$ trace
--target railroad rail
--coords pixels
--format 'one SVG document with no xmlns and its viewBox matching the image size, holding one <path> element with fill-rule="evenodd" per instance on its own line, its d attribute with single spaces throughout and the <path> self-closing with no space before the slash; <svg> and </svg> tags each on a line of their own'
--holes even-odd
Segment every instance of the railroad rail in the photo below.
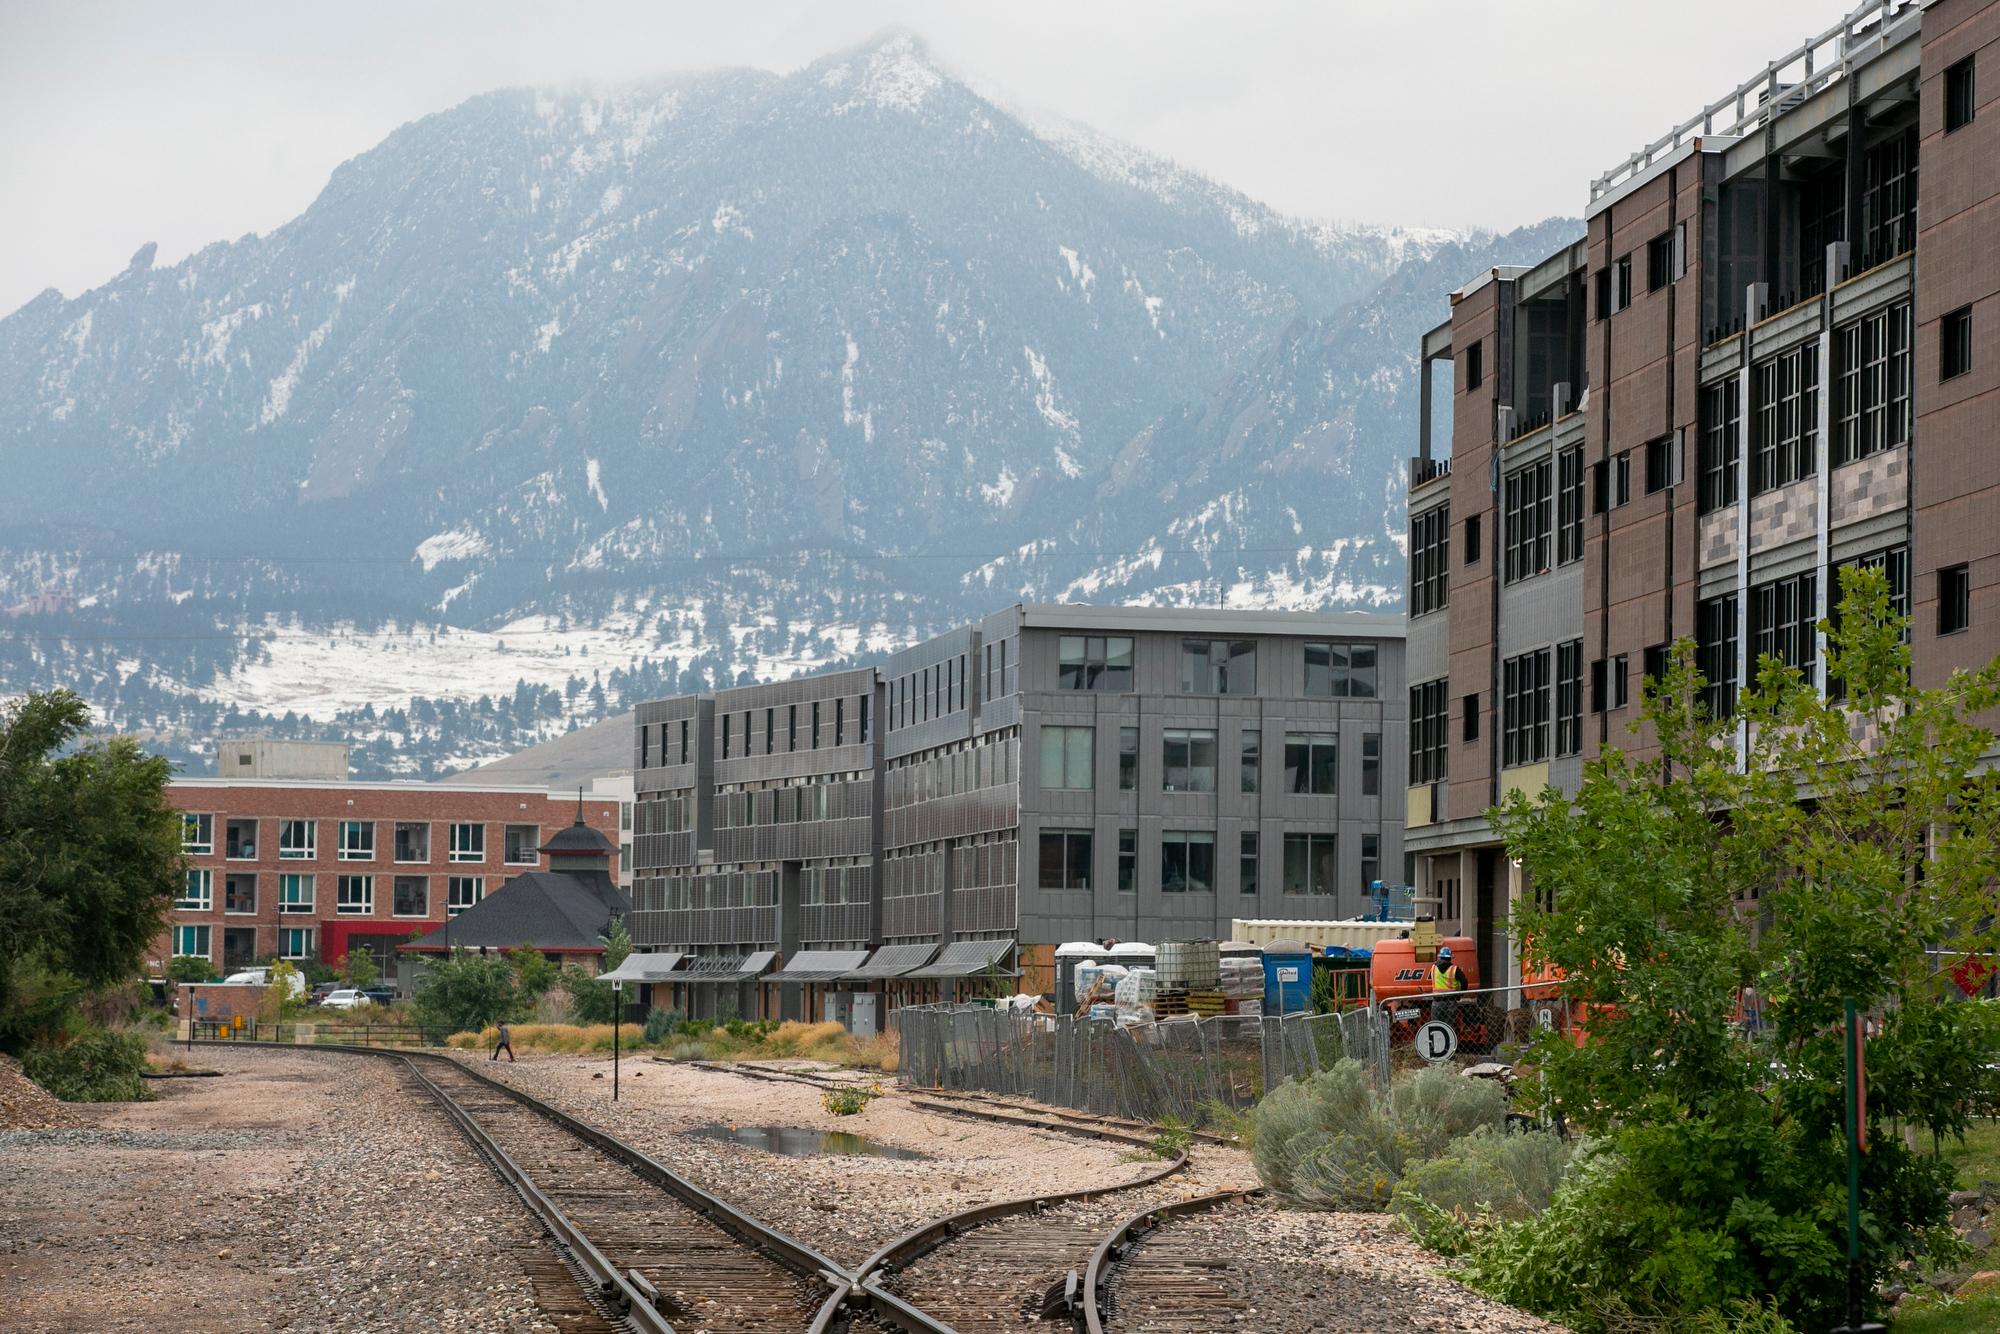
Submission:
<svg viewBox="0 0 2000 1334">
<path fill-rule="evenodd" d="M 1243 1304 L 1221 1289 L 1214 1276 L 1229 1265 L 1209 1251 L 1147 1239 L 1174 1217 L 1238 1203 L 1262 1193 L 1258 1191 L 1230 1190 L 1170 1203 L 1136 1213 L 1105 1235 L 1092 1253 L 1079 1285 L 1078 1325 L 1083 1334 L 1106 1334 L 1108 1318 L 1122 1305 L 1145 1311 L 1148 1329 L 1166 1334 L 1203 1334 L 1231 1321 Z"/>
</svg>

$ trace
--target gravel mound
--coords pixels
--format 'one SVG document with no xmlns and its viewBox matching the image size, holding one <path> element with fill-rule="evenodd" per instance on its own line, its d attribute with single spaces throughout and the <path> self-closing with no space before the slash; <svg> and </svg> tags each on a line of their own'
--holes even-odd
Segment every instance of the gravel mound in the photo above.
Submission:
<svg viewBox="0 0 2000 1334">
<path fill-rule="evenodd" d="M 23 1075 L 19 1062 L 12 1057 L 0 1056 L 0 1129 L 26 1129 L 37 1130 L 60 1129 L 85 1125 L 86 1121 L 64 1103 Z"/>
</svg>

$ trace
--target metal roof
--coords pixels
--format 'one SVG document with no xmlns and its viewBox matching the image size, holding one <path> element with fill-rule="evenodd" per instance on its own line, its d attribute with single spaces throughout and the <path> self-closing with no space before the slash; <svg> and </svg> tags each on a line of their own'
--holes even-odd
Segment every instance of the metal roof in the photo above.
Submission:
<svg viewBox="0 0 2000 1334">
<path fill-rule="evenodd" d="M 803 950 L 794 954 L 784 967 L 766 977 L 765 982 L 822 982 L 836 979 L 861 966 L 869 956 L 867 950 Z"/>
<path fill-rule="evenodd" d="M 841 980 L 880 980 L 898 977 L 928 963 L 939 948 L 933 943 L 925 942 L 914 944 L 886 945 L 879 948 L 861 966 L 843 974 Z"/>
<path fill-rule="evenodd" d="M 676 980 L 668 975 L 674 973 L 681 961 L 688 956 L 680 952 L 641 953 L 633 952 L 614 969 L 598 975 L 598 980 L 629 981 L 647 983 Z"/>
<path fill-rule="evenodd" d="M 1266 610 L 1132 606 L 1100 606 L 1085 604 L 1023 604 L 1020 609 L 1021 624 L 1028 627 L 1105 631 L 1124 630 L 1181 633 L 1207 629 L 1230 633 L 1305 636 L 1312 635 L 1345 635 L 1402 640 L 1406 634 L 1402 613 L 1340 612 L 1285 612 Z"/>
<path fill-rule="evenodd" d="M 906 974 L 909 978 L 966 978 L 985 972 L 995 967 L 1014 946 L 1012 939 L 956 941 L 946 945 L 936 962 Z"/>
<path fill-rule="evenodd" d="M 738 956 L 702 956 L 694 958 L 687 969 L 678 971 L 666 980 L 676 983 L 703 984 L 733 984 L 756 977 L 770 967 L 776 958 L 776 951 L 758 951 Z"/>
</svg>

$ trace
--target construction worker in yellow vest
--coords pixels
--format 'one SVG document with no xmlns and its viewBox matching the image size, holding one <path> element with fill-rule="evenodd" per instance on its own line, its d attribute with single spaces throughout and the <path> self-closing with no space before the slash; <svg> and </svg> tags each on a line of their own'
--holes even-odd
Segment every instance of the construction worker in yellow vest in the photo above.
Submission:
<svg viewBox="0 0 2000 1334">
<path fill-rule="evenodd" d="M 1433 1000 L 1431 1010 L 1432 1019 L 1449 1024 L 1454 1024 L 1458 1002 L 1449 998 L 1448 994 L 1466 989 L 1466 976 L 1454 961 L 1450 946 L 1441 946 L 1437 952 L 1432 972 Z"/>
</svg>

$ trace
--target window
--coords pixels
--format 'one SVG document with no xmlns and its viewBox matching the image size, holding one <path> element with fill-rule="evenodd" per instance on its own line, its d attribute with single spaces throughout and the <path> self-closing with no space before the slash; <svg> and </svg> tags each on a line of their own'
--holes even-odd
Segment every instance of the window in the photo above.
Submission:
<svg viewBox="0 0 2000 1334">
<path fill-rule="evenodd" d="M 1752 496 L 1813 474 L 1816 470 L 1818 362 L 1816 344 L 1807 344 L 1754 366 L 1752 376 L 1753 413 L 1750 458 Z"/>
<path fill-rule="evenodd" d="M 1181 646 L 1180 689 L 1185 693 L 1247 696 L 1256 693 L 1255 646 L 1254 641 L 1183 640 Z"/>
<path fill-rule="evenodd" d="M 1285 740 L 1285 790 L 1294 794 L 1335 795 L 1337 791 L 1337 736 L 1330 733 L 1287 733 Z"/>
<path fill-rule="evenodd" d="M 185 874 L 183 892 L 174 905 L 176 909 L 190 911 L 206 911 L 212 909 L 212 872 L 204 869 L 188 869 Z"/>
<path fill-rule="evenodd" d="M 794 704 L 787 707 L 787 753 L 796 752 L 798 737 L 798 706 Z M 904 687 L 907 693 L 907 680 Z"/>
<path fill-rule="evenodd" d="M 1123 829 L 1118 834 L 1118 870 L 1117 888 L 1119 893 L 1132 893 L 1136 891 L 1137 865 L 1137 831 L 1130 829 Z"/>
<path fill-rule="evenodd" d="M 1473 514 L 1464 519 L 1464 553 L 1463 560 L 1466 565 L 1475 565 L 1481 560 L 1482 552 L 1481 514 Z"/>
<path fill-rule="evenodd" d="M 1214 889 L 1215 835 L 1211 832 L 1192 831 L 1184 832 L 1169 831 L 1162 834 L 1161 850 L 1162 862 L 1162 893 L 1209 893 Z"/>
<path fill-rule="evenodd" d="M 399 863 L 427 863 L 430 859 L 430 824 L 423 822 L 398 822 L 394 828 L 394 860 Z"/>
<path fill-rule="evenodd" d="M 1962 128 L 1973 120 L 1975 112 L 1974 93 L 1974 57 L 1968 56 L 1946 68 L 1944 78 L 1944 131 L 1948 134 Z"/>
<path fill-rule="evenodd" d="M 1549 753 L 1551 650 L 1542 649 L 1505 660 L 1502 664 L 1501 710 L 1502 714 L 1502 766 L 1509 767 L 1537 763 L 1547 760 Z"/>
<path fill-rule="evenodd" d="M 1629 671 L 1627 655 L 1616 655 L 1611 658 L 1594 660 L 1592 667 L 1592 711 L 1599 713 L 1621 709 L 1629 703 Z"/>
<path fill-rule="evenodd" d="M 1964 563 L 1939 569 L 1937 577 L 1938 615 L 1938 633 L 1942 635 L 1953 634 L 1968 629 L 1970 625 L 1970 595 L 1969 566 Z"/>
<path fill-rule="evenodd" d="M 1361 885 L 1364 891 L 1372 891 L 1381 879 L 1380 862 L 1380 840 L 1378 834 L 1362 834 L 1361 839 Z"/>
<path fill-rule="evenodd" d="M 1483 384 L 1483 342 L 1475 342 L 1466 349 L 1464 360 L 1464 386 L 1467 391 L 1477 389 Z"/>
<path fill-rule="evenodd" d="M 252 872 L 225 875 L 225 913 L 244 915 L 256 913 L 257 905 L 258 876 Z"/>
<path fill-rule="evenodd" d="M 259 833 L 259 821 L 252 819 L 231 819 L 226 822 L 225 833 L 225 856 L 234 860 L 254 860 L 258 857 Z"/>
<path fill-rule="evenodd" d="M 1593 464 L 1594 510 L 1599 514 L 1629 503 L 1631 494 L 1630 471 L 1630 452 Z"/>
<path fill-rule="evenodd" d="M 337 879 L 336 913 L 352 915 L 373 913 L 373 877 L 369 875 L 339 875 Z"/>
<path fill-rule="evenodd" d="M 1699 446 L 1698 506 L 1705 513 L 1736 503 L 1738 496 L 1738 478 L 1736 464 L 1740 418 L 1741 385 L 1739 377 L 1733 374 L 1701 390 L 1701 416 Z"/>
<path fill-rule="evenodd" d="M 448 859 L 453 862 L 475 862 L 485 860 L 484 841 L 484 825 L 479 823 L 454 823 L 449 826 L 448 837 Z"/>
<path fill-rule="evenodd" d="M 278 931 L 279 957 L 291 961 L 307 960 L 313 956 L 315 931 L 312 927 L 280 927 Z"/>
<path fill-rule="evenodd" d="M 483 877 L 451 876 L 447 882 L 449 915 L 454 917 L 479 903 L 483 898 Z"/>
<path fill-rule="evenodd" d="M 1297 895 L 1332 895 L 1337 891 L 1337 839 L 1333 834 L 1304 834 L 1286 833 L 1283 845 L 1283 893 Z"/>
<path fill-rule="evenodd" d="M 1478 693 L 1467 693 L 1462 700 L 1462 743 L 1475 743 L 1479 739 L 1480 729 L 1480 701 Z"/>
<path fill-rule="evenodd" d="M 1045 790 L 1091 790 L 1094 785 L 1094 729 L 1089 727 L 1057 726 L 1043 725 L 1040 730 L 1040 785 Z"/>
<path fill-rule="evenodd" d="M 1705 681 L 1704 700 L 1709 717 L 1718 719 L 1734 714 L 1738 687 L 1737 662 L 1739 644 L 1737 598 L 1733 594 L 1699 601 L 1696 607 L 1696 664 Z"/>
<path fill-rule="evenodd" d="M 1121 726 L 1119 730 L 1119 791 L 1136 791 L 1138 782 L 1139 751 L 1139 728 L 1135 726 Z"/>
<path fill-rule="evenodd" d="M 1410 614 L 1413 618 L 1448 606 L 1448 555 L 1450 522 L 1448 505 L 1426 511 L 1411 518 L 1409 569 L 1410 573 Z"/>
<path fill-rule="evenodd" d="M 1410 737 L 1409 782 L 1413 787 L 1443 781 L 1447 776 L 1447 737 L 1448 711 L 1447 680 L 1440 679 L 1410 687 Z"/>
<path fill-rule="evenodd" d="M 1252 829 L 1239 833 L 1239 894 L 1255 897 L 1259 890 L 1259 863 L 1260 843 L 1259 834 Z"/>
<path fill-rule="evenodd" d="M 1583 451 L 1580 446 L 1565 450 L 1558 455 L 1556 461 L 1556 563 L 1562 565 L 1575 562 L 1583 557 L 1584 517 L 1584 464 Z"/>
<path fill-rule="evenodd" d="M 1097 690 L 1124 692 L 1132 690 L 1133 670 L 1133 639 L 1129 637 L 1067 636 L 1059 637 L 1058 688 L 1068 690 Z"/>
<path fill-rule="evenodd" d="M 1555 652 L 1555 755 L 1564 756 L 1580 754 L 1582 750 L 1582 697 L 1583 647 L 1581 639 L 1557 644 Z"/>
<path fill-rule="evenodd" d="M 1381 734 L 1376 732 L 1363 733 L 1362 742 L 1362 795 L 1367 796 L 1378 796 L 1380 792 Z"/>
<path fill-rule="evenodd" d="M 721 719 L 720 748 L 720 754 L 722 758 L 731 758 L 732 722 L 731 714 L 724 714 Z"/>
<path fill-rule="evenodd" d="M 1246 794 L 1259 793 L 1261 784 L 1261 730 L 1256 728 L 1244 728 L 1241 734 L 1239 790 Z"/>
<path fill-rule="evenodd" d="M 374 823 L 369 821 L 342 821 L 337 823 L 337 856 L 339 860 L 374 860 Z"/>
<path fill-rule="evenodd" d="M 1642 678 L 1657 683 L 1663 679 L 1669 668 L 1669 645 L 1659 644 L 1645 648 L 1642 663 Z"/>
<path fill-rule="evenodd" d="M 1673 233 L 1664 233 L 1649 242 L 1647 248 L 1647 279 L 1649 292 L 1657 292 L 1673 281 Z"/>
<path fill-rule="evenodd" d="M 312 914 L 315 910 L 315 877 L 309 874 L 282 874 L 278 877 L 279 895 L 278 910 L 280 914 Z"/>
<path fill-rule="evenodd" d="M 1965 306 L 1944 315 L 1940 322 L 1940 380 L 1949 380 L 1967 372 L 1972 367 L 1972 331 L 1970 306 Z"/>
<path fill-rule="evenodd" d="M 1849 568 L 1882 570 L 1887 586 L 1891 613 L 1904 620 L 1902 635 L 1904 644 L 1910 641 L 1910 572 L 1909 549 L 1905 544 L 1864 555 L 1829 568 L 1827 575 L 1828 618 L 1836 627 L 1840 622 L 1841 570 Z M 1827 694 L 1829 699 L 1844 699 L 1846 694 L 1845 683 L 1833 674 L 1829 663 Z"/>
<path fill-rule="evenodd" d="M 393 880 L 393 914 L 400 917 L 423 917 L 428 915 L 429 897 L 429 884 L 427 876 L 398 875 Z"/>
<path fill-rule="evenodd" d="M 1544 459 L 1507 475 L 1503 481 L 1503 582 L 1511 583 L 1545 572 L 1550 568 L 1550 510 L 1552 467 L 1551 460 Z"/>
<path fill-rule="evenodd" d="M 211 928 L 207 926 L 183 926 L 174 927 L 173 952 L 176 957 L 211 957 Z"/>
<path fill-rule="evenodd" d="M 679 726 L 679 751 L 681 764 L 691 763 L 691 735 L 690 720 L 682 719 Z"/>
<path fill-rule="evenodd" d="M 1632 259 L 1630 254 L 1618 258 L 1613 267 L 1613 283 L 1614 311 L 1621 311 L 1629 307 L 1632 301 Z"/>
<path fill-rule="evenodd" d="M 1171 792 L 1212 792 L 1216 790 L 1217 744 L 1216 731 L 1207 729 L 1166 729 L 1163 733 L 1163 790 Z"/>
<path fill-rule="evenodd" d="M 1667 436 L 1648 441 L 1645 447 L 1645 494 L 1652 495 L 1673 485 L 1673 437 Z"/>
<path fill-rule="evenodd" d="M 1377 646 L 1365 643 L 1308 643 L 1304 646 L 1306 675 L 1306 692 L 1309 696 L 1343 698 L 1375 698 L 1377 691 Z"/>
<path fill-rule="evenodd" d="M 504 862 L 510 865 L 536 865 L 539 860 L 539 827 L 534 825 L 507 824 L 504 828 Z"/>
<path fill-rule="evenodd" d="M 1040 833 L 1039 852 L 1040 861 L 1039 882 L 1042 889 L 1087 891 L 1091 889 L 1091 874 L 1093 835 L 1089 830 L 1045 830 Z"/>
<path fill-rule="evenodd" d="M 1831 417 L 1833 463 L 1839 465 L 1908 443 L 1910 436 L 1911 408 L 1911 304 L 1903 302 L 1868 315 L 1834 330 Z"/>
<path fill-rule="evenodd" d="M 196 855 L 208 855 L 213 853 L 212 826 L 213 816 L 206 814 L 193 814 L 183 813 L 182 818 L 182 849 L 185 854 Z"/>
<path fill-rule="evenodd" d="M 821 701 L 813 701 L 810 706 L 810 724 L 809 747 L 815 751 L 821 747 L 822 728 L 821 717 Z M 936 716 L 936 711 L 932 710 L 927 716 Z M 927 704 L 934 695 L 934 691 L 932 696 L 927 697 Z"/>
<path fill-rule="evenodd" d="M 1612 281 L 1610 268 L 1598 269 L 1593 275 L 1594 299 L 1594 309 L 1596 318 L 1600 320 L 1607 318 L 1612 312 Z"/>
<path fill-rule="evenodd" d="M 1768 655 L 1800 670 L 1810 681 L 1817 659 L 1816 610 L 1817 572 L 1809 572 L 1754 587 L 1750 594 L 1751 661 L 1756 662 Z"/>
<path fill-rule="evenodd" d="M 1866 150 L 1863 160 L 1860 234 L 1863 252 L 1857 267 L 1870 267 L 1909 250 L 1914 246 L 1917 196 L 1918 148 L 1914 126 L 1902 133 Z"/>
</svg>

